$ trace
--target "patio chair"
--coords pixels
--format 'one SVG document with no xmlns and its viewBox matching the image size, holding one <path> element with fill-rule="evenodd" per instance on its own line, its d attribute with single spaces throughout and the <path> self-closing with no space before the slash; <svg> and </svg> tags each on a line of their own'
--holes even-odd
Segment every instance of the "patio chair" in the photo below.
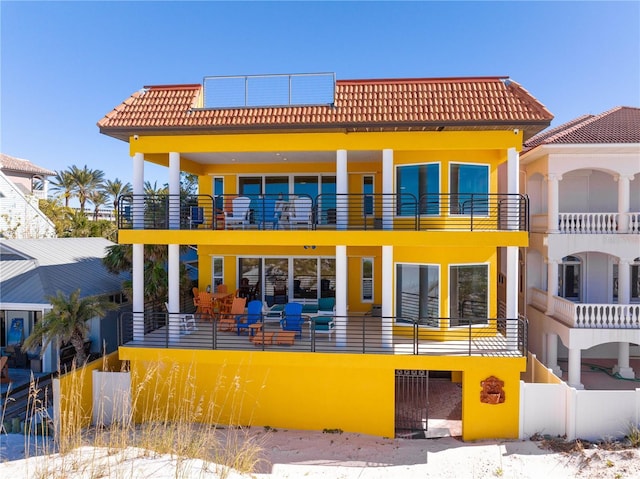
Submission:
<svg viewBox="0 0 640 479">
<path fill-rule="evenodd" d="M 262 323 L 262 301 L 258 300 L 253 300 L 248 303 L 247 308 L 246 322 L 242 320 L 242 316 L 238 316 L 237 329 L 238 336 L 243 330 L 247 330 L 251 337 L 255 331 L 261 329 Z"/>
<path fill-rule="evenodd" d="M 11 382 L 11 380 L 9 376 L 8 367 L 8 357 L 6 356 L 0 356 L 0 383 L 7 383 Z"/>
<path fill-rule="evenodd" d="M 185 313 L 171 313 L 169 310 L 169 304 L 166 302 L 164 302 L 166 310 L 169 315 L 175 314 L 179 315 L 180 324 L 181 332 L 186 334 L 197 329 L 196 324 L 195 318 L 193 314 Z"/>
<path fill-rule="evenodd" d="M 335 298 L 331 297 L 327 297 L 325 298 L 320 298 L 318 302 L 318 308 L 317 315 L 313 321 L 314 331 L 317 333 L 325 333 L 331 335 L 335 329 Z"/>
<path fill-rule="evenodd" d="M 309 229 L 311 229 L 312 223 L 312 202 L 311 198 L 305 197 L 298 197 L 293 200 L 293 205 L 289 215 L 289 224 L 291 228 L 299 226 L 305 226 Z"/>
<path fill-rule="evenodd" d="M 249 210 L 251 199 L 245 196 L 242 196 L 232 199 L 232 211 L 230 212 L 225 211 L 225 227 L 228 229 L 235 226 L 241 226 L 243 230 L 249 223 Z"/>
<path fill-rule="evenodd" d="M 267 229 L 267 225 L 271 225 L 270 229 L 277 229 L 278 227 L 279 216 L 276 212 L 276 200 L 273 198 L 259 198 L 255 206 L 255 220 L 260 229 Z"/>
<path fill-rule="evenodd" d="M 246 302 L 246 298 L 238 297 L 234 297 L 229 312 L 222 314 L 218 323 L 218 331 L 234 332 L 237 324 L 237 317 L 242 315 L 244 313 Z"/>
<path fill-rule="evenodd" d="M 204 207 L 191 206 L 188 219 L 189 221 L 189 229 L 197 229 L 199 225 L 204 224 Z"/>
<path fill-rule="evenodd" d="M 280 323 L 283 331 L 292 331 L 296 333 L 295 337 L 302 339 L 302 325 L 304 321 L 302 314 L 303 305 L 300 303 L 292 302 L 286 304 L 284 308 L 284 316 Z"/>
</svg>

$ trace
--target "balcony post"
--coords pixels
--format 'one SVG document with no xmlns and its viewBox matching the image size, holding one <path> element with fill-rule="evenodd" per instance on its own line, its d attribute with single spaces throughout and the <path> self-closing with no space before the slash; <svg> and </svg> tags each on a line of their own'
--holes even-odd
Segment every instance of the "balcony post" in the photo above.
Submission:
<svg viewBox="0 0 640 479">
<path fill-rule="evenodd" d="M 584 389 L 584 385 L 580 383 L 581 379 L 581 352 L 580 348 L 569 348 L 568 378 L 568 385 L 576 389 Z"/>
<path fill-rule="evenodd" d="M 176 152 L 169 152 L 169 186 L 168 217 L 168 229 L 180 229 L 180 210 L 181 206 L 180 201 L 180 154 Z"/>
<path fill-rule="evenodd" d="M 630 348 L 628 342 L 619 342 L 618 345 L 618 364 L 613 367 L 613 373 L 618 374 L 622 377 L 628 379 L 635 379 L 635 374 L 634 370 L 630 367 L 629 358 L 629 352 Z"/>
<path fill-rule="evenodd" d="M 630 195 L 630 182 L 634 179 L 634 175 L 619 175 L 614 178 L 618 183 L 618 233 L 627 233 L 629 226 L 629 219 Z"/>
<path fill-rule="evenodd" d="M 506 275 L 506 318 L 514 321 L 507 321 L 507 328 L 506 332 L 508 349 L 516 349 L 518 346 L 518 323 L 516 320 L 519 314 L 518 304 L 519 292 L 519 283 L 518 279 L 519 275 L 518 268 L 519 270 L 519 248 L 514 246 L 508 246 L 506 249 L 506 263 L 507 268 Z"/>
<path fill-rule="evenodd" d="M 133 159 L 133 167 L 132 186 L 134 198 L 133 201 L 132 209 L 133 229 L 144 229 L 144 199 L 142 195 L 144 194 L 144 154 L 136 152 Z"/>
<path fill-rule="evenodd" d="M 549 259 L 549 257 L 546 261 L 547 265 L 547 306 L 545 314 L 548 316 L 552 316 L 554 312 L 554 299 L 558 292 L 558 267 L 559 261 L 554 259 Z"/>
<path fill-rule="evenodd" d="M 515 148 L 509 148 L 507 151 L 507 191 L 509 195 L 516 195 L 520 193 L 519 182 L 519 154 Z M 509 197 L 507 201 L 508 207 L 508 215 L 507 230 L 520 230 L 520 211 L 516 214 L 511 213 L 511 197 Z M 513 202 L 520 208 L 519 202 L 515 203 L 515 198 Z"/>
<path fill-rule="evenodd" d="M 346 346 L 347 334 L 347 285 L 348 281 L 347 277 L 348 273 L 347 266 L 347 249 L 346 245 L 336 245 L 335 263 L 336 273 L 335 302 L 335 310 L 337 318 L 336 333 L 336 345 L 340 347 Z"/>
<path fill-rule="evenodd" d="M 634 260 L 620 258 L 618 262 L 618 304 L 629 304 L 631 300 L 631 265 Z"/>
<path fill-rule="evenodd" d="M 393 176 L 394 153 L 392 149 L 383 149 L 382 156 L 382 180 L 383 206 L 382 217 L 383 229 L 393 229 L 394 206 L 393 201 Z"/>
<path fill-rule="evenodd" d="M 347 230 L 349 217 L 348 206 L 349 200 L 347 195 L 349 191 L 348 184 L 347 150 L 341 149 L 336 151 L 336 191 L 337 195 L 336 202 L 336 228 L 339 230 Z"/>
<path fill-rule="evenodd" d="M 168 317 L 169 337 L 169 342 L 175 342 L 179 339 L 180 329 L 180 321 L 179 317 L 180 307 L 180 262 L 179 258 L 180 254 L 178 244 L 168 244 L 168 304 L 168 313 L 170 313 Z"/>
<path fill-rule="evenodd" d="M 392 318 L 394 317 L 393 310 L 393 298 L 394 294 L 393 289 L 393 246 L 387 245 L 382 246 L 382 300 L 381 304 L 382 326 L 382 347 L 392 347 L 393 343 L 393 329 Z"/>
<path fill-rule="evenodd" d="M 547 233 L 559 233 L 559 181 L 562 180 L 562 176 L 554 173 L 550 173 L 547 175 L 548 187 L 548 218 Z"/>
<path fill-rule="evenodd" d="M 133 317 L 133 341 L 142 341 L 144 338 L 144 244 L 132 244 L 132 286 L 133 292 L 132 305 L 134 314 Z"/>
</svg>

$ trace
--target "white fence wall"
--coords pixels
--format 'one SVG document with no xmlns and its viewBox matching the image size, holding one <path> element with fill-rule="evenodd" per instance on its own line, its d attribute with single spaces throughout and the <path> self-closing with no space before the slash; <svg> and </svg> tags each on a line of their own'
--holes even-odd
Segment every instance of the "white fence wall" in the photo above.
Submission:
<svg viewBox="0 0 640 479">
<path fill-rule="evenodd" d="M 576 390 L 565 383 L 557 384 L 534 384 L 521 381 L 520 424 L 520 439 L 526 439 L 537 433 L 555 436 L 566 436 L 568 440 L 583 439 L 594 441 L 609 438 L 619 438 L 626 435 L 631 424 L 639 425 L 640 417 L 640 389 L 625 391 L 608 391 Z"/>
</svg>

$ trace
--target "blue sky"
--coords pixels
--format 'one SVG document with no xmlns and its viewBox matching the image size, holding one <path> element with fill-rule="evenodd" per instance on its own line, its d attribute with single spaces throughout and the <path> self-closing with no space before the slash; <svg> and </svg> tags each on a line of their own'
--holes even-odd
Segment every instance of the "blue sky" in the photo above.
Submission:
<svg viewBox="0 0 640 479">
<path fill-rule="evenodd" d="M 127 144 L 100 134 L 95 123 L 130 95 L 147 84 L 201 83 L 204 76 L 281 73 L 335 72 L 337 79 L 480 76 L 505 75 L 520 83 L 555 115 L 552 127 L 587 113 L 597 114 L 619 105 L 640 107 L 640 2 L 183 2 L 38 2 L 1 0 L 0 9 L 0 151 L 57 171 L 75 164 L 104 170 L 107 178 L 130 181 L 132 169 Z M 164 183 L 168 177 L 163 168 L 146 168 L 145 177 Z"/>
</svg>

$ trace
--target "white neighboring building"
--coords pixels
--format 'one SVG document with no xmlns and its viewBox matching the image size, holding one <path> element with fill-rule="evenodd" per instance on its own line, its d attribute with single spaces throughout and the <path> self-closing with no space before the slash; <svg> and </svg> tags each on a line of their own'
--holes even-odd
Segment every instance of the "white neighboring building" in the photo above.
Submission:
<svg viewBox="0 0 640 479">
<path fill-rule="evenodd" d="M 29 161 L 0 153 L 0 237 L 20 239 L 29 238 L 48 238 L 55 237 L 55 225 L 39 210 L 38 199 L 47 199 L 48 177 L 56 174 L 55 172 L 35 165 Z M 35 189 L 34 186 L 37 180 L 41 181 L 42 189 Z"/>
<path fill-rule="evenodd" d="M 582 389 L 580 373 L 582 357 L 617 359 L 614 371 L 624 378 L 633 378 L 637 372 L 630 367 L 630 356 L 640 356 L 640 179 L 640 108 L 618 107 L 598 115 L 586 115 L 560 126 L 541 133 L 527 141 L 521 157 L 521 180 L 530 198 L 531 240 L 526 254 L 527 300 L 527 316 L 530 322 L 529 347 L 560 376 L 559 358 L 568 359 L 568 385 Z"/>
</svg>

